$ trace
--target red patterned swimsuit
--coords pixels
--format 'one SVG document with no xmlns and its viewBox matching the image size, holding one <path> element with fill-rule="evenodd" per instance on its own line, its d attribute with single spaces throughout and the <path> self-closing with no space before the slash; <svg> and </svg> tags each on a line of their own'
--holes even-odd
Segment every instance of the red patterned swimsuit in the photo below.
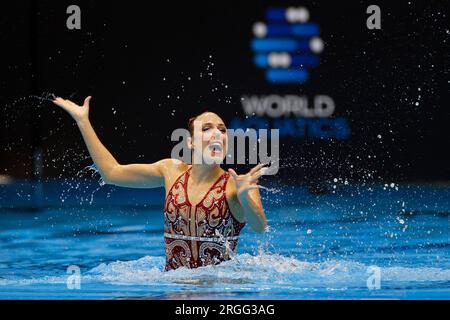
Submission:
<svg viewBox="0 0 450 320">
<path fill-rule="evenodd" d="M 224 172 L 195 207 L 190 203 L 187 193 L 187 185 L 190 174 L 191 167 L 179 177 L 172 186 L 166 198 L 164 213 L 164 229 L 166 260 L 165 271 L 176 269 L 183 266 L 193 268 L 219 263 L 230 259 L 236 252 L 239 233 L 245 224 L 237 221 L 232 214 L 229 208 L 225 192 L 229 174 Z"/>
</svg>

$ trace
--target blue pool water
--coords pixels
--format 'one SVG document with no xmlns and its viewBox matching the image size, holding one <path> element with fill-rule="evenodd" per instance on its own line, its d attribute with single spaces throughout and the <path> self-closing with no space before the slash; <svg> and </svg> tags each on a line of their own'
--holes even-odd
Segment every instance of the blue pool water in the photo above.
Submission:
<svg viewBox="0 0 450 320">
<path fill-rule="evenodd" d="M 450 299 L 450 187 L 418 185 L 366 185 L 352 186 L 341 184 L 330 188 L 331 192 L 314 195 L 299 187 L 278 187 L 262 192 L 270 229 L 266 234 L 255 234 L 245 226 L 239 244 L 237 258 L 219 265 L 190 270 L 180 269 L 164 273 L 163 220 L 163 190 L 136 190 L 91 184 L 84 182 L 67 184 L 54 182 L 40 186 L 26 182 L 0 186 L 0 299 L 314 299 Z M 77 265 L 81 271 L 80 289 L 69 289 L 67 267 Z M 379 275 L 379 289 L 367 285 L 367 279 Z M 30 211 L 30 206 L 40 207 Z"/>
</svg>

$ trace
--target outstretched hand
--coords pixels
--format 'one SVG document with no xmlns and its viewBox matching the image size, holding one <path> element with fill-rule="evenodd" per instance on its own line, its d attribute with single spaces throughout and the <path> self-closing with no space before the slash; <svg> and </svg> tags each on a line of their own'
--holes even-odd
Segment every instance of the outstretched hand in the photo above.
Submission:
<svg viewBox="0 0 450 320">
<path fill-rule="evenodd" d="M 89 109 L 89 105 L 91 98 L 91 96 L 85 97 L 84 104 L 80 106 L 69 100 L 58 97 L 53 100 L 53 103 L 59 106 L 69 113 L 72 117 L 77 123 L 84 120 L 88 120 Z"/>
<path fill-rule="evenodd" d="M 253 168 L 246 174 L 239 175 L 232 169 L 227 170 L 231 175 L 235 181 L 237 190 L 237 194 L 239 198 L 247 195 L 250 190 L 261 188 L 257 183 L 259 178 L 264 175 L 267 169 L 264 168 L 264 164 L 259 164 Z"/>
</svg>

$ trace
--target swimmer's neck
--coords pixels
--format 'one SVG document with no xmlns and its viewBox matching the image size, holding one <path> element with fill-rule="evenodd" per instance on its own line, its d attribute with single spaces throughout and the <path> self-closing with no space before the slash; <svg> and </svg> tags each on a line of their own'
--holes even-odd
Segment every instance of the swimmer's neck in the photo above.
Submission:
<svg viewBox="0 0 450 320">
<path fill-rule="evenodd" d="M 209 165 L 203 164 L 192 164 L 190 176 L 192 180 L 192 182 L 196 183 L 207 182 L 213 180 L 214 180 L 221 174 L 222 170 L 218 164 Z"/>
</svg>

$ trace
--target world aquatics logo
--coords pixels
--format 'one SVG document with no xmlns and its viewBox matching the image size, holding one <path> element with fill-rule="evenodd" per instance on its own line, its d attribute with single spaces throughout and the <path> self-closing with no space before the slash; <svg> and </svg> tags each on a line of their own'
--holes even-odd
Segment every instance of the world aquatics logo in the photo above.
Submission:
<svg viewBox="0 0 450 320">
<path fill-rule="evenodd" d="M 309 12 L 305 7 L 291 8 L 268 8 L 266 11 L 266 18 L 267 22 L 256 22 L 253 26 L 253 31 L 254 37 L 251 42 L 251 47 L 254 52 L 254 63 L 257 67 L 265 70 L 265 76 L 267 81 L 271 83 L 287 84 L 292 83 L 297 84 L 306 82 L 309 78 L 309 74 L 310 70 L 318 65 L 320 61 L 319 54 L 324 50 L 324 44 L 320 36 L 320 29 L 318 24 L 309 22 Z"/>
<path fill-rule="evenodd" d="M 302 85 L 310 79 L 310 72 L 320 64 L 320 55 L 324 48 L 324 43 L 320 36 L 320 29 L 318 24 L 310 22 L 310 12 L 304 7 L 292 7 L 288 8 L 270 7 L 265 10 L 265 22 L 260 21 L 253 24 L 253 36 L 249 39 L 254 54 L 253 59 L 254 64 L 265 72 L 266 81 L 273 87 L 277 86 L 277 90 L 265 89 L 256 93 L 241 93 L 242 116 L 237 115 L 230 121 L 229 128 L 236 129 L 252 128 L 257 129 L 277 129 L 279 139 L 287 138 L 304 139 L 323 139 L 346 140 L 351 136 L 351 130 L 347 118 L 336 114 L 337 106 L 333 98 L 324 92 L 310 94 L 303 89 L 300 96 L 297 89 L 293 92 L 288 92 L 296 85 Z M 286 86 L 281 93 L 279 89 L 282 85 Z"/>
</svg>

